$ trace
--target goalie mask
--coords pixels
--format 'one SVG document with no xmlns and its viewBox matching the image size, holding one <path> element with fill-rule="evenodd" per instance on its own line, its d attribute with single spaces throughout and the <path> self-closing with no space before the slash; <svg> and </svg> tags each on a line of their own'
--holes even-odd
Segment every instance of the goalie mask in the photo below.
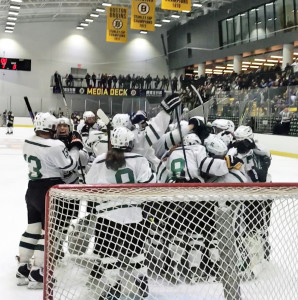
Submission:
<svg viewBox="0 0 298 300">
<path fill-rule="evenodd" d="M 129 152 L 130 151 L 132 150 L 133 146 L 134 135 L 132 131 L 125 127 L 116 127 L 111 133 L 111 142 L 112 148 L 121 149 Z"/>
<path fill-rule="evenodd" d="M 215 136 L 214 137 L 214 138 L 209 141 L 209 140 L 204 144 L 209 155 L 210 156 L 221 156 L 221 157 L 225 156 L 228 150 L 227 146 L 226 145 L 219 137 Z"/>
<path fill-rule="evenodd" d="M 114 128 L 121 127 L 125 127 L 129 129 L 133 128 L 132 127 L 132 124 L 130 118 L 131 117 L 127 114 L 117 114 L 113 117 L 112 122 L 113 129 Z"/>
<path fill-rule="evenodd" d="M 250 139 L 253 139 L 254 137 L 254 135 L 251 127 L 250 126 L 246 126 L 240 125 L 234 133 L 236 140 Z"/>
<path fill-rule="evenodd" d="M 57 128 L 57 118 L 51 114 L 47 112 L 48 113 L 44 113 L 40 112 L 41 113 L 37 113 L 34 119 L 34 131 L 40 131 L 50 133 L 55 133 Z"/>
<path fill-rule="evenodd" d="M 200 139 L 196 134 L 192 133 L 190 133 L 185 136 L 183 140 L 183 144 L 187 146 L 188 145 L 199 145 L 201 144 L 201 140 Z"/>
</svg>

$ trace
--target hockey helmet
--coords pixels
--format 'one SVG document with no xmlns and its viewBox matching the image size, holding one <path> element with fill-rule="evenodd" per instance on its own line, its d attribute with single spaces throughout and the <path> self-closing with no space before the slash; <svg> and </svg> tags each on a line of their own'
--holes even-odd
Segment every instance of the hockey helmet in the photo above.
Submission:
<svg viewBox="0 0 298 300">
<path fill-rule="evenodd" d="M 83 118 L 85 122 L 88 118 L 95 118 L 95 114 L 91 111 L 85 111 L 83 115 Z"/>
<path fill-rule="evenodd" d="M 228 146 L 233 142 L 234 138 L 233 134 L 229 131 L 223 131 L 217 134 L 217 135 L 226 145 L 227 146 Z"/>
<path fill-rule="evenodd" d="M 236 140 L 250 139 L 253 139 L 254 137 L 254 135 L 251 127 L 250 126 L 246 126 L 242 125 L 238 127 L 234 133 Z"/>
<path fill-rule="evenodd" d="M 183 140 L 183 144 L 187 146 L 188 145 L 196 145 L 201 144 L 201 140 L 200 139 L 196 134 L 192 133 L 190 133 L 185 136 Z"/>
<path fill-rule="evenodd" d="M 115 128 L 114 128 L 112 132 L 111 133 L 111 142 L 112 148 L 123 149 L 121 150 L 131 151 L 133 147 L 133 144 L 134 136 L 133 132 L 128 129 L 128 128 L 121 126 L 119 128 L 119 126 Z"/>
<path fill-rule="evenodd" d="M 228 149 L 226 145 L 218 136 L 214 136 L 213 139 L 208 140 L 205 144 L 206 149 L 210 156 L 214 156 L 215 155 L 219 156 L 223 156 L 227 153 Z"/>
<path fill-rule="evenodd" d="M 113 117 L 112 121 L 112 125 L 114 128 L 121 127 L 125 127 L 129 129 L 133 128 L 132 127 L 132 124 L 130 118 L 131 117 L 127 114 L 117 114 Z"/>
<path fill-rule="evenodd" d="M 220 132 L 229 130 L 230 132 L 230 128 L 231 128 L 229 124 L 229 120 L 223 119 L 217 119 L 213 121 L 211 125 L 213 129 L 213 132 L 216 134 L 220 133 Z"/>
<path fill-rule="evenodd" d="M 60 135 L 63 136 L 68 135 L 71 130 L 72 132 L 73 127 L 73 123 L 71 119 L 64 117 L 62 117 L 57 119 L 57 135 L 60 136 Z M 58 126 L 60 125 L 64 125 L 68 126 L 68 131 L 65 131 L 62 126 Z"/>
<path fill-rule="evenodd" d="M 57 128 L 57 118 L 51 114 L 47 112 L 45 113 L 40 112 L 35 116 L 34 121 L 34 131 L 53 132 L 55 132 Z"/>
</svg>

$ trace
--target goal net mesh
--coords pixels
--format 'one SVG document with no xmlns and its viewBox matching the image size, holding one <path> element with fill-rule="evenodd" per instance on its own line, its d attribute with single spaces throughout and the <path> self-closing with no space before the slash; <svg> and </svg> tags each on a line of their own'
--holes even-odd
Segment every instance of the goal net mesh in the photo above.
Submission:
<svg viewBox="0 0 298 300">
<path fill-rule="evenodd" d="M 166 185 L 150 184 L 143 185 L 62 185 L 51 188 L 47 195 L 46 214 L 44 288 L 44 299 L 66 300 L 89 299 L 155 299 L 248 300 L 292 300 L 298 297 L 298 184 L 170 184 Z"/>
</svg>

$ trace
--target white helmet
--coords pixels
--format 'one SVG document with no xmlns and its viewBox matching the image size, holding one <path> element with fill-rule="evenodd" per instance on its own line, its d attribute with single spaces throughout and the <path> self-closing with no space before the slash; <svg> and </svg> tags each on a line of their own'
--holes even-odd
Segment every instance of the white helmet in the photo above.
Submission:
<svg viewBox="0 0 298 300">
<path fill-rule="evenodd" d="M 229 146 L 230 144 L 234 139 L 234 137 L 232 133 L 228 131 L 223 131 L 217 134 L 217 136 L 227 145 L 225 146 Z"/>
<path fill-rule="evenodd" d="M 114 148 L 126 150 L 132 150 L 133 147 L 134 133 L 127 128 L 122 126 L 120 127 L 116 127 L 111 133 L 111 142 L 112 148 Z"/>
<path fill-rule="evenodd" d="M 236 140 L 250 139 L 253 139 L 254 135 L 251 127 L 250 126 L 246 126 L 242 125 L 238 127 L 234 133 Z"/>
<path fill-rule="evenodd" d="M 122 126 L 122 127 L 126 127 L 126 128 L 130 129 L 132 128 L 132 124 L 130 118 L 131 117 L 127 114 L 117 114 L 113 117 L 112 122 L 112 126 L 115 128 Z"/>
<path fill-rule="evenodd" d="M 194 116 L 189 119 L 195 119 L 204 123 L 205 125 L 205 120 L 203 116 Z"/>
<path fill-rule="evenodd" d="M 185 136 L 183 140 L 183 144 L 187 146 L 188 145 L 196 145 L 201 144 L 201 141 L 199 137 L 194 133 L 190 133 Z"/>
<path fill-rule="evenodd" d="M 95 118 L 95 114 L 91 111 L 85 111 L 83 115 L 83 118 L 85 122 L 88 118 Z"/>
<path fill-rule="evenodd" d="M 228 122 L 229 129 L 227 130 L 233 133 L 235 130 L 235 125 L 233 121 L 229 120 L 227 120 Z"/>
<path fill-rule="evenodd" d="M 217 119 L 213 121 L 212 124 L 211 124 L 214 130 L 215 135 L 216 134 L 222 131 L 229 131 L 231 130 L 233 126 L 231 125 L 234 125 L 232 121 L 224 119 Z M 233 129 L 232 133 L 234 131 Z"/>
<path fill-rule="evenodd" d="M 71 126 L 71 122 L 70 119 L 69 119 L 65 117 L 60 117 L 62 118 L 58 118 L 57 121 L 57 125 L 64 124 L 68 125 L 69 127 Z"/>
<path fill-rule="evenodd" d="M 227 153 L 228 149 L 226 145 L 219 137 L 215 136 L 214 137 L 214 138 L 209 141 L 209 139 L 205 144 L 205 146 L 208 153 L 214 155 L 223 156 Z"/>
<path fill-rule="evenodd" d="M 34 131 L 55 132 L 57 128 L 57 118 L 48 112 L 46 113 L 38 112 L 40 113 L 37 113 L 34 119 Z"/>
</svg>

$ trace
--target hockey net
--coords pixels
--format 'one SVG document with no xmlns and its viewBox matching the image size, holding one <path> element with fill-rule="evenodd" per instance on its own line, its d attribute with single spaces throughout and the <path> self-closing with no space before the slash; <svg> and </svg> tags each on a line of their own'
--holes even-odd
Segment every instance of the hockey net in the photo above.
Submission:
<svg viewBox="0 0 298 300">
<path fill-rule="evenodd" d="M 298 291 L 298 184 L 149 184 L 147 185 L 62 185 L 51 188 L 47 196 L 46 215 L 44 287 L 44 299 L 50 300 L 107 299 L 170 299 L 257 300 L 290 300 L 297 299 Z"/>
</svg>

